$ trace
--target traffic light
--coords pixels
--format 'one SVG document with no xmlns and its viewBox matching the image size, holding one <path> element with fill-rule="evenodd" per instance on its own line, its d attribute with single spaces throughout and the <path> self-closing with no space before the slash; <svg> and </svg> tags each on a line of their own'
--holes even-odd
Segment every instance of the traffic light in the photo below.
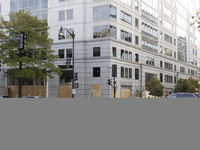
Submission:
<svg viewBox="0 0 200 150">
<path fill-rule="evenodd" d="M 24 50 L 25 40 L 25 33 L 24 32 L 20 32 L 19 37 L 19 42 L 18 49 L 20 50 Z"/>
<path fill-rule="evenodd" d="M 68 68 L 72 68 L 71 62 L 71 58 L 67 58 L 67 66 Z"/>
<path fill-rule="evenodd" d="M 78 79 L 78 73 L 76 72 L 74 76 L 74 81 L 77 81 Z"/>
<path fill-rule="evenodd" d="M 111 79 L 108 79 L 108 85 L 111 85 Z"/>
<path fill-rule="evenodd" d="M 75 83 L 75 88 L 78 88 L 79 87 L 79 83 Z"/>
</svg>

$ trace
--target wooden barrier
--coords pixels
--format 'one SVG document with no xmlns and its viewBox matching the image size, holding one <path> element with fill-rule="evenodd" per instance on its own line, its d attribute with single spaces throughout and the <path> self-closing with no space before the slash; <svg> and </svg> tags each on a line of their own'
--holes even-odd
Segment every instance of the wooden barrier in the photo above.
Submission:
<svg viewBox="0 0 200 150">
<path fill-rule="evenodd" d="M 39 96 L 46 97 L 46 86 L 42 85 L 26 85 L 22 86 L 22 97 L 29 96 Z M 10 88 L 11 98 L 17 98 L 18 96 L 18 86 L 6 86 L 8 87 L 4 88 L 4 95 L 8 95 L 8 90 L 9 92 L 8 88 L 9 90 Z"/>
<path fill-rule="evenodd" d="M 58 85 L 57 92 L 57 97 L 60 98 L 72 98 L 72 85 Z"/>
<path fill-rule="evenodd" d="M 121 98 L 130 98 L 131 96 L 131 94 L 130 89 L 121 89 Z"/>
</svg>

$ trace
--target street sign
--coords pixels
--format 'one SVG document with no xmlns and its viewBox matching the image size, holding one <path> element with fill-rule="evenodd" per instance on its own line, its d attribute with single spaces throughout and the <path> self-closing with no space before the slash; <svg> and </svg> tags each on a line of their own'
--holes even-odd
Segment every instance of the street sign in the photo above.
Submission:
<svg viewBox="0 0 200 150">
<path fill-rule="evenodd" d="M 72 94 L 75 94 L 76 93 L 76 89 L 72 89 Z"/>
</svg>

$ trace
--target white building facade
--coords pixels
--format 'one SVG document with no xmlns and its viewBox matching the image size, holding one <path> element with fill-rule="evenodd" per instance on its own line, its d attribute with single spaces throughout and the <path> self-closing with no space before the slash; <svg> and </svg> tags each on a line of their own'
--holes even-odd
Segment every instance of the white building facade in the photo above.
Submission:
<svg viewBox="0 0 200 150">
<path fill-rule="evenodd" d="M 189 25 L 194 21 L 190 18 L 195 15 L 199 1 L 185 0 L 186 1 L 176 0 L 34 0 L 30 1 L 26 0 L 10 0 L 10 11 L 17 11 L 22 8 L 26 10 L 31 10 L 32 15 L 36 15 L 41 19 L 48 18 L 48 24 L 50 27 L 50 37 L 55 40 L 52 48 L 60 57 L 56 63 L 64 73 L 62 77 L 56 77 L 48 81 L 48 88 L 47 93 L 48 97 L 58 97 L 58 85 L 71 85 L 71 77 L 72 72 L 70 66 L 66 67 L 66 59 L 72 57 L 72 39 L 65 30 L 62 40 L 58 35 L 61 26 L 71 31 L 74 30 L 75 35 L 75 46 L 74 50 L 75 66 L 75 70 L 78 74 L 78 80 L 75 82 L 80 84 L 76 90 L 75 97 L 80 98 L 89 97 L 93 91 L 95 86 L 98 87 L 98 92 L 102 98 L 113 98 L 113 85 L 107 84 L 110 79 L 112 84 L 115 76 L 116 82 L 116 97 L 145 97 L 145 83 L 149 81 L 154 77 L 157 77 L 165 87 L 165 96 L 172 92 L 175 84 L 179 78 L 188 78 L 190 77 L 197 78 L 197 29 Z M 9 3 L 2 0 L 2 5 Z"/>
</svg>

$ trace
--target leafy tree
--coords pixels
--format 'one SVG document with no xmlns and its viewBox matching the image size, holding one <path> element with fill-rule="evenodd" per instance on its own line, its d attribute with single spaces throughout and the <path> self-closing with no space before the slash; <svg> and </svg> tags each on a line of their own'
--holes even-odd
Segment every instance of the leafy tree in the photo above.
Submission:
<svg viewBox="0 0 200 150">
<path fill-rule="evenodd" d="M 146 87 L 149 92 L 150 90 L 150 95 L 157 96 L 163 96 L 164 92 L 163 94 L 163 89 L 164 87 L 161 83 L 157 78 L 152 78 L 152 80 L 151 81 L 146 83 Z"/>
<path fill-rule="evenodd" d="M 0 48 L 0 59 L 3 59 L 2 63 L 7 65 L 9 69 L 7 71 L 7 75 L 12 77 L 18 79 L 19 93 L 18 97 L 21 97 L 22 80 L 32 80 L 38 77 L 43 80 L 48 76 L 53 79 L 52 72 L 56 73 L 60 75 L 61 74 L 60 69 L 53 64 L 57 57 L 51 49 L 51 45 L 53 44 L 53 40 L 49 38 L 49 34 L 48 31 L 49 27 L 47 25 L 47 20 L 39 20 L 37 17 L 31 16 L 30 12 L 25 12 L 23 9 L 18 12 L 14 12 L 9 15 L 10 20 L 6 21 L 1 15 L 0 20 L 0 37 L 1 41 Z M 24 31 L 25 35 L 25 46 L 24 50 L 18 50 L 19 41 L 15 39 L 19 38 L 19 33 Z"/>
<path fill-rule="evenodd" d="M 174 88 L 174 91 L 175 93 L 180 92 L 188 92 L 192 93 L 200 91 L 199 90 L 199 81 L 191 77 L 188 79 L 182 79 L 180 78 Z"/>
</svg>

